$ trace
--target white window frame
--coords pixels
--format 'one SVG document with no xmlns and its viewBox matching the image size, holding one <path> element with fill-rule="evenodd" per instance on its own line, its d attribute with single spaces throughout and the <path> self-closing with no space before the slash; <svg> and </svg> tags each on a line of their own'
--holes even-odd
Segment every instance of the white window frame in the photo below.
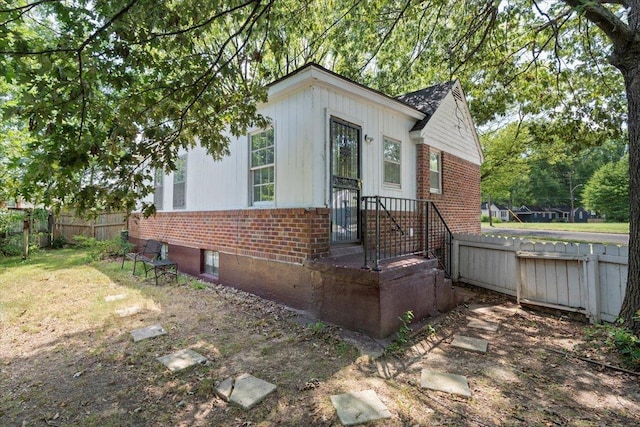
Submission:
<svg viewBox="0 0 640 427">
<path fill-rule="evenodd" d="M 275 130 L 273 126 L 250 133 L 249 138 L 248 137 L 249 155 L 249 198 L 251 206 L 271 206 L 275 204 L 276 192 L 276 139 Z M 271 147 L 273 154 L 273 160 L 271 163 L 267 163 L 253 167 L 253 156 L 254 152 L 253 147 L 253 138 L 267 132 L 272 132 L 272 145 L 267 148 Z M 261 171 L 266 169 L 271 169 L 272 171 L 273 181 L 271 182 L 273 186 L 273 200 L 254 200 L 255 192 L 254 175 L 257 171 Z M 264 150 L 266 148 L 261 148 L 260 150 Z"/>
<path fill-rule="evenodd" d="M 398 140 L 385 136 L 383 136 L 382 152 L 383 162 L 383 183 L 388 186 L 399 188 L 401 187 L 402 177 L 402 142 Z M 388 181 L 386 173 L 386 165 L 389 164 L 398 165 L 398 182 Z M 399 156 L 398 160 L 389 159 L 385 156 L 386 150 L 385 150 L 387 143 L 391 144 L 395 144 L 398 146 Z"/>
<path fill-rule="evenodd" d="M 430 168 L 430 192 L 436 194 L 442 194 L 442 154 L 439 150 L 430 149 L 430 159 L 429 164 Z M 436 163 L 438 167 L 437 172 L 432 169 L 434 159 L 436 159 Z M 434 176 L 436 176 L 437 185 L 434 187 Z"/>
<path fill-rule="evenodd" d="M 164 204 L 164 171 L 161 169 L 156 169 L 154 172 L 154 205 L 157 210 L 163 210 Z"/>
<path fill-rule="evenodd" d="M 184 154 L 180 156 L 179 155 L 178 160 L 184 162 L 184 169 L 182 174 L 184 178 L 183 177 L 183 181 L 176 181 L 179 172 L 178 168 L 174 171 L 173 178 L 173 198 L 172 196 L 173 204 L 172 203 L 173 209 L 186 209 L 187 189 L 187 182 L 188 158 L 187 154 Z M 176 185 L 180 184 L 184 185 L 183 186 L 183 199 L 182 204 L 176 204 Z"/>
</svg>

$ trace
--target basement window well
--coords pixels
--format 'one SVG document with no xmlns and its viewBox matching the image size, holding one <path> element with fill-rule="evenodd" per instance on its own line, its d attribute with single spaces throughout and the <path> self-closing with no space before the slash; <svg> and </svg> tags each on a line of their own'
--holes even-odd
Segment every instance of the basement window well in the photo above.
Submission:
<svg viewBox="0 0 640 427">
<path fill-rule="evenodd" d="M 202 270 L 205 275 L 217 278 L 219 275 L 219 252 L 210 250 L 204 250 L 203 259 L 203 266 Z"/>
</svg>

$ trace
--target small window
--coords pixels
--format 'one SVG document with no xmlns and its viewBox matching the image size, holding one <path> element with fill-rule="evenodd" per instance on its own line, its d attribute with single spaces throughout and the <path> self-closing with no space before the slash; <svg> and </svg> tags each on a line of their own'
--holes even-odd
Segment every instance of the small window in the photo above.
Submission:
<svg viewBox="0 0 640 427">
<path fill-rule="evenodd" d="M 400 185 L 401 181 L 401 142 L 392 140 L 385 137 L 383 142 L 384 172 L 384 182 L 390 184 Z"/>
<path fill-rule="evenodd" d="M 431 150 L 430 157 L 430 189 L 431 193 L 442 193 L 442 176 L 441 153 L 432 151 Z"/>
<path fill-rule="evenodd" d="M 185 208 L 186 204 L 186 196 L 185 192 L 186 188 L 186 176 L 187 158 L 186 154 L 179 157 L 176 162 L 176 169 L 174 173 L 173 186 L 173 208 L 178 209 Z"/>
<path fill-rule="evenodd" d="M 166 260 L 168 259 L 169 251 L 169 247 L 167 243 L 162 243 L 160 256 L 162 260 Z"/>
<path fill-rule="evenodd" d="M 160 169 L 156 169 L 154 173 L 154 204 L 157 210 L 163 210 L 163 190 L 164 172 Z"/>
<path fill-rule="evenodd" d="M 250 136 L 250 148 L 251 152 L 250 163 L 250 171 L 251 199 L 252 205 L 260 204 L 271 203 L 275 200 L 275 157 L 274 128 L 269 129 Z"/>
<path fill-rule="evenodd" d="M 210 276 L 219 277 L 219 252 L 210 250 L 205 250 L 203 258 L 203 273 Z"/>
</svg>

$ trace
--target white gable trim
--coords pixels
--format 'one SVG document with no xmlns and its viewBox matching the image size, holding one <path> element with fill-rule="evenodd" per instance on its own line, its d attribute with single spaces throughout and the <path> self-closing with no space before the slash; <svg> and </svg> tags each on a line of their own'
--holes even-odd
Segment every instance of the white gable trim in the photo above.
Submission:
<svg viewBox="0 0 640 427">
<path fill-rule="evenodd" d="M 310 65 L 306 68 L 272 84 L 268 89 L 268 102 L 274 101 L 304 87 L 315 86 L 323 86 L 339 90 L 366 101 L 381 105 L 391 110 L 413 118 L 418 121 L 426 117 L 423 113 L 401 102 L 386 96 L 381 93 L 336 75 L 313 65 Z"/>
<path fill-rule="evenodd" d="M 449 153 L 475 164 L 480 165 L 483 161 L 483 156 L 478 136 L 463 92 L 459 81 L 456 81 L 453 87 L 443 99 L 437 109 L 422 130 L 411 132 L 411 136 L 418 143 L 424 143 L 446 153 Z"/>
</svg>

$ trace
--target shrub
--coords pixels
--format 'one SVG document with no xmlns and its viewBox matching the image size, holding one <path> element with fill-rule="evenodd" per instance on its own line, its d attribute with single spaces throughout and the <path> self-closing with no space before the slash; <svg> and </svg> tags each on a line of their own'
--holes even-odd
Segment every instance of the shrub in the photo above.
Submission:
<svg viewBox="0 0 640 427">
<path fill-rule="evenodd" d="M 121 257 L 127 252 L 131 250 L 131 245 L 127 242 L 123 241 L 119 235 L 109 240 L 103 241 L 99 241 L 92 237 L 88 237 L 79 235 L 74 237 L 74 241 L 79 247 L 90 249 L 90 257 L 93 259 L 103 259 L 113 257 Z"/>
<path fill-rule="evenodd" d="M 67 243 L 67 241 L 65 237 L 63 236 L 58 236 L 54 238 L 51 245 L 53 249 L 59 249 L 64 248 L 64 247 Z"/>
<path fill-rule="evenodd" d="M 489 223 L 489 216 L 487 215 L 481 215 L 481 222 Z M 503 221 L 499 218 L 493 217 L 492 220 L 493 223 L 500 223 Z"/>
<path fill-rule="evenodd" d="M 603 324 L 588 328 L 585 331 L 587 340 L 596 343 L 599 349 L 606 349 L 615 350 L 619 355 L 622 362 L 628 367 L 635 370 L 640 370 L 640 338 L 635 335 L 629 330 L 625 328 L 621 325 L 622 320 L 618 320 L 617 324 Z"/>
</svg>

